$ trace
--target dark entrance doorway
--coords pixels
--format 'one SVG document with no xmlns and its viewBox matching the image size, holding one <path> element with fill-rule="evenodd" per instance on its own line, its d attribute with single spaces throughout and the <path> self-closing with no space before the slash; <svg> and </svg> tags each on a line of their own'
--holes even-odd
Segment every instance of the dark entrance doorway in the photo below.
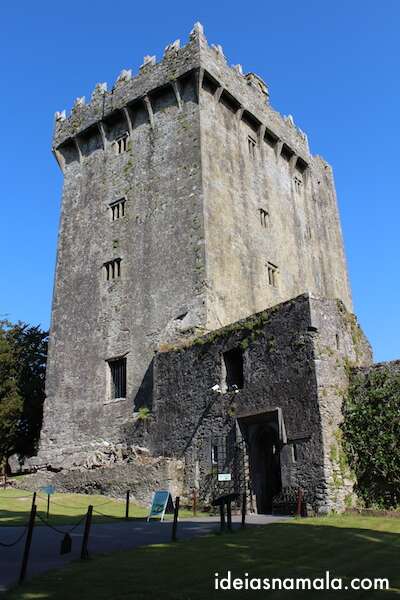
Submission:
<svg viewBox="0 0 400 600">
<path fill-rule="evenodd" d="M 273 498 L 281 492 L 282 488 L 281 465 L 281 451 L 285 436 L 284 427 L 280 412 L 276 410 L 265 413 L 252 415 L 238 419 L 247 447 L 249 463 L 250 484 L 255 506 L 258 513 L 271 514 L 273 506 Z"/>
<path fill-rule="evenodd" d="M 257 513 L 272 513 L 272 499 L 280 492 L 282 487 L 281 480 L 280 452 L 278 433 L 271 427 L 266 425 L 264 426 L 256 426 L 252 438 L 250 445 L 250 472 L 253 491 L 256 498 Z"/>
</svg>

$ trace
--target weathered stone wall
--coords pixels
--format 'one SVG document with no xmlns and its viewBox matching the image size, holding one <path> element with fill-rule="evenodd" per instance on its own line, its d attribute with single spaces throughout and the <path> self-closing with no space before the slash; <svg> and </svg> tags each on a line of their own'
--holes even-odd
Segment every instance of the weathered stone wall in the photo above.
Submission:
<svg viewBox="0 0 400 600">
<path fill-rule="evenodd" d="M 342 510 L 345 505 L 351 504 L 354 480 L 347 466 L 342 445 L 340 426 L 343 420 L 342 408 L 349 384 L 349 379 L 352 366 L 363 366 L 372 364 L 372 352 L 369 344 L 357 323 L 355 316 L 347 311 L 341 302 L 324 299 L 313 299 L 311 303 L 311 321 L 316 330 L 314 335 L 315 353 L 315 371 L 318 393 L 324 456 L 324 472 L 328 495 L 326 510 Z"/>
<path fill-rule="evenodd" d="M 78 98 L 70 116 L 57 114 L 53 148 L 65 176 L 47 372 L 47 395 L 38 464 L 68 468 L 84 463 L 86 454 L 106 443 L 132 442 L 148 444 L 157 452 L 178 452 L 172 438 L 162 448 L 150 431 L 156 425 L 138 420 L 138 408 L 153 405 L 154 352 L 179 338 L 210 330 L 246 316 L 307 290 L 330 297 L 340 297 L 349 309 L 351 304 L 331 170 L 321 158 L 310 156 L 306 135 L 270 107 L 266 85 L 254 74 L 243 75 L 239 69 L 228 67 L 220 47 L 209 47 L 200 26 L 196 25 L 186 46 L 169 45 L 161 63 L 147 57 L 137 77 L 124 70 L 109 93 L 103 84 L 96 86 L 89 104 Z M 127 359 L 127 393 L 125 399 L 111 400 L 108 360 L 123 356 Z M 269 366 L 282 385 L 293 369 L 271 353 Z M 121 258 L 121 278 L 106 282 L 104 262 Z M 112 221 L 110 203 L 125 197 L 125 217 Z M 193 394 L 192 420 L 198 419 L 204 398 L 201 386 Z M 277 287 L 267 285 L 266 261 L 278 266 Z M 114 144 L 121 134 L 128 134 L 127 151 L 117 155 Z M 292 332 L 281 336 L 281 355 L 290 353 L 283 344 L 292 344 Z M 259 207 L 270 212 L 266 229 L 260 225 Z M 257 141 L 253 158 L 248 154 L 248 133 Z M 222 427 L 220 416 L 210 425 L 216 430 Z M 319 418 L 310 410 L 306 420 Z M 315 384 L 304 379 L 304 390 Z M 280 155 L 284 147 L 288 161 Z"/>
<path fill-rule="evenodd" d="M 308 291 L 322 297 L 341 298 L 349 310 L 353 310 L 331 167 L 322 159 L 310 155 L 306 138 L 294 125 L 292 119 L 284 119 L 269 106 L 265 93 L 251 86 L 246 78 L 230 68 L 221 54 L 208 47 L 203 49 L 202 60 L 205 70 L 200 108 L 201 140 L 204 194 L 207 279 L 209 283 L 207 300 L 209 329 L 221 326 Z M 279 268 L 276 288 L 268 284 L 267 261 Z M 292 154 L 291 158 L 280 154 L 283 141 Z M 276 136 L 275 143 L 264 137 L 265 127 Z M 261 222 L 260 208 L 268 212 L 266 228 Z M 251 153 L 248 145 L 249 135 L 257 144 Z M 210 81 L 207 73 L 215 79 Z"/>
<path fill-rule="evenodd" d="M 192 345 L 157 355 L 155 362 L 155 377 L 153 419 L 146 442 L 153 453 L 185 459 L 185 485 L 187 490 L 199 484 L 202 497 L 210 493 L 211 447 L 213 440 L 222 435 L 228 436 L 246 415 L 259 413 L 279 407 L 282 411 L 287 437 L 287 447 L 283 449 L 282 485 L 300 487 L 314 499 L 319 511 L 326 512 L 331 509 L 343 509 L 345 496 L 351 491 L 349 482 L 336 480 L 331 448 L 336 430 L 342 419 L 341 404 L 348 382 L 347 363 L 368 364 L 371 359 L 369 346 L 350 313 L 340 303 L 330 300 L 321 300 L 304 295 L 193 341 Z M 235 347 L 242 348 L 244 355 L 244 387 L 237 393 L 231 392 L 219 394 L 212 390 L 213 385 L 222 384 L 222 354 Z M 287 448 L 295 442 L 297 448 L 297 462 L 293 462 Z"/>
<path fill-rule="evenodd" d="M 205 308 L 202 291 L 204 257 L 199 138 L 199 114 L 193 78 L 180 84 L 180 107 L 172 92 L 167 90 L 152 98 L 152 124 L 142 105 L 131 109 L 132 128 L 127 152 L 116 156 L 112 143 L 113 138 L 128 127 L 120 117 L 106 123 L 106 146 L 93 149 L 87 155 L 74 155 L 64 168 L 65 177 L 51 328 L 44 423 L 41 439 L 41 461 L 57 466 L 65 463 L 65 455 L 79 453 L 92 443 L 121 440 L 123 427 L 137 409 L 151 397 L 152 359 L 159 342 L 181 330 L 205 322 Z M 110 401 L 107 360 L 123 355 L 127 356 L 127 394 L 125 400 Z M 121 278 L 105 282 L 103 263 L 114 258 L 121 258 Z M 164 80 L 170 78 L 181 64 L 188 68 L 185 51 L 178 63 L 171 59 L 165 63 L 161 74 Z M 122 197 L 126 198 L 124 217 L 112 222 L 109 204 Z M 142 73 L 141 85 L 154 86 L 154 75 Z M 117 104 L 127 100 L 120 93 Z M 80 148 L 86 148 L 79 139 Z"/>
</svg>

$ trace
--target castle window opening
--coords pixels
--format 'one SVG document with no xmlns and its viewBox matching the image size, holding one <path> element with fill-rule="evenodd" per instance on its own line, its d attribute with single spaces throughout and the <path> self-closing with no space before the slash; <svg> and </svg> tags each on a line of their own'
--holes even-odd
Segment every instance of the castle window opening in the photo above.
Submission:
<svg viewBox="0 0 400 600">
<path fill-rule="evenodd" d="M 277 287 L 278 273 L 278 269 L 276 266 L 269 262 L 268 261 L 266 265 L 267 269 L 267 273 L 268 283 L 270 286 Z"/>
<path fill-rule="evenodd" d="M 111 399 L 126 398 L 126 358 L 121 358 L 119 359 L 112 360 L 108 362 L 110 370 L 111 378 Z"/>
<path fill-rule="evenodd" d="M 293 443 L 292 446 L 292 459 L 295 464 L 298 460 L 298 447 L 296 443 Z"/>
<path fill-rule="evenodd" d="M 294 154 L 294 152 L 285 144 L 282 145 L 281 154 L 282 158 L 288 162 L 289 162 Z"/>
<path fill-rule="evenodd" d="M 341 349 L 340 348 L 340 341 L 339 334 L 337 333 L 335 334 L 336 346 L 337 350 Z"/>
<path fill-rule="evenodd" d="M 272 148 L 275 148 L 278 141 L 278 137 L 270 131 L 267 128 L 264 135 L 264 139 L 267 144 Z"/>
<path fill-rule="evenodd" d="M 105 273 L 106 280 L 109 281 L 120 277 L 121 275 L 121 260 L 122 259 L 118 258 L 107 262 L 103 265 Z"/>
<path fill-rule="evenodd" d="M 269 215 L 268 211 L 262 208 L 260 208 L 259 210 L 260 216 L 261 227 L 267 228 L 269 221 Z"/>
<path fill-rule="evenodd" d="M 252 136 L 248 136 L 247 140 L 248 144 L 248 150 L 251 157 L 254 158 L 255 156 L 255 151 L 257 143 L 257 142 Z"/>
<path fill-rule="evenodd" d="M 222 387 L 224 392 L 238 389 L 242 389 L 244 385 L 243 355 L 241 348 L 235 348 L 223 353 L 223 362 L 222 366 L 223 370 L 223 376 Z"/>
<path fill-rule="evenodd" d="M 217 465 L 218 463 L 218 446 L 216 445 L 212 445 L 211 450 L 211 461 L 212 465 Z"/>
<path fill-rule="evenodd" d="M 118 156 L 119 155 L 127 151 L 128 149 L 128 142 L 129 136 L 127 133 L 115 140 L 114 145 L 115 152 Z"/>
<path fill-rule="evenodd" d="M 298 171 L 302 174 L 305 173 L 306 170 L 308 166 L 306 162 L 302 159 L 299 156 L 296 161 L 295 167 L 297 171 Z"/>
<path fill-rule="evenodd" d="M 125 216 L 125 202 L 126 202 L 125 198 L 122 198 L 110 204 L 112 221 L 114 221 Z"/>
</svg>

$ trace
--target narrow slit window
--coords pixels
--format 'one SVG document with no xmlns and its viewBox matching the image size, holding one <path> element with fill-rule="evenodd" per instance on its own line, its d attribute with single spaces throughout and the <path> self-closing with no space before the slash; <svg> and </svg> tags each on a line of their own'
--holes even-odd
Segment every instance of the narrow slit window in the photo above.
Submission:
<svg viewBox="0 0 400 600">
<path fill-rule="evenodd" d="M 272 263 L 268 262 L 266 265 L 267 269 L 267 276 L 268 284 L 273 287 L 277 287 L 278 279 L 278 268 L 274 265 Z"/>
<path fill-rule="evenodd" d="M 218 446 L 216 445 L 212 445 L 211 450 L 211 461 L 212 465 L 217 465 L 218 463 Z"/>
<path fill-rule="evenodd" d="M 126 199 L 122 198 L 110 204 L 111 214 L 112 221 L 114 221 L 121 218 L 125 216 L 125 205 Z"/>
<path fill-rule="evenodd" d="M 105 277 L 106 281 L 114 280 L 115 279 L 120 277 L 121 275 L 121 260 L 122 259 L 118 258 L 104 263 L 103 268 L 104 266 Z"/>
<path fill-rule="evenodd" d="M 292 458 L 294 463 L 296 463 L 298 460 L 298 448 L 296 443 L 293 443 L 292 446 Z"/>
<path fill-rule="evenodd" d="M 260 207 L 259 212 L 261 225 L 263 228 L 267 228 L 269 224 L 269 215 L 268 211 Z"/>
<path fill-rule="evenodd" d="M 124 134 L 124 135 L 120 137 L 115 140 L 114 145 L 115 152 L 118 156 L 119 155 L 127 151 L 128 149 L 128 144 L 129 136 L 128 134 Z"/>
<path fill-rule="evenodd" d="M 122 358 L 120 359 L 112 360 L 108 362 L 110 370 L 111 380 L 111 395 L 110 393 L 112 399 L 122 398 L 126 398 L 126 358 Z"/>
<path fill-rule="evenodd" d="M 252 136 L 248 136 L 247 140 L 248 146 L 248 150 L 251 157 L 254 158 L 255 156 L 257 142 Z"/>
</svg>

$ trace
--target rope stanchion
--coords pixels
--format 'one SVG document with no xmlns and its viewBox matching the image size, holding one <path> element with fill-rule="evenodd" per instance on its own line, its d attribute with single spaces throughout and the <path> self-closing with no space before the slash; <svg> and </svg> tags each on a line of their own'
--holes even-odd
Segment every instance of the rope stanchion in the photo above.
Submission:
<svg viewBox="0 0 400 600">
<path fill-rule="evenodd" d="M 89 557 L 88 549 L 88 545 L 90 530 L 92 519 L 93 506 L 89 504 L 87 513 L 86 518 L 84 533 L 82 541 L 81 554 L 81 560 L 87 560 Z"/>
<path fill-rule="evenodd" d="M 27 533 L 24 550 L 22 561 L 20 574 L 19 579 L 19 583 L 23 582 L 25 578 L 28 564 L 31 545 L 35 521 L 36 511 L 36 504 L 32 504 L 31 512 L 28 526 Z"/>
<path fill-rule="evenodd" d="M 128 520 L 129 520 L 129 516 L 130 498 L 130 491 L 128 490 L 126 494 L 126 498 L 125 515 L 125 519 Z"/>
<path fill-rule="evenodd" d="M 172 530 L 172 541 L 177 541 L 177 532 L 178 520 L 179 512 L 180 498 L 178 495 L 175 500 L 174 512 L 174 516 Z"/>
<path fill-rule="evenodd" d="M 246 517 L 247 507 L 247 501 L 246 492 L 244 492 L 242 496 L 241 518 L 241 528 L 244 528 L 245 526 Z"/>
</svg>

